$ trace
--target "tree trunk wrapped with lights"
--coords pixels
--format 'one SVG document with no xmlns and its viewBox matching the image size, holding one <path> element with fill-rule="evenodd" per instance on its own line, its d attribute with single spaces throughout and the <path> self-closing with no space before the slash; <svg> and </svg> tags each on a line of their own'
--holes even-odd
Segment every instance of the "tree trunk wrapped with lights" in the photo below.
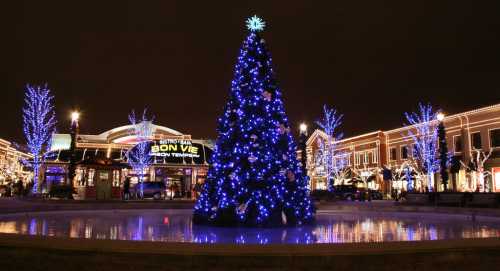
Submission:
<svg viewBox="0 0 500 271">
<path fill-rule="evenodd" d="M 433 109 L 431 104 L 427 104 L 419 103 L 418 112 L 406 113 L 405 115 L 408 122 L 407 126 L 409 126 L 406 136 L 410 138 L 414 143 L 413 154 L 413 158 L 417 163 L 419 170 L 427 175 L 427 187 L 430 192 L 435 192 L 434 175 L 440 168 L 438 150 L 438 143 L 437 114 Z"/>
<path fill-rule="evenodd" d="M 143 185 L 145 177 L 153 161 L 151 154 L 150 156 L 151 142 L 153 134 L 153 118 L 147 118 L 147 110 L 145 109 L 142 114 L 142 118 L 138 120 L 134 110 L 129 116 L 129 120 L 133 128 L 132 127 L 131 135 L 135 137 L 137 141 L 136 145 L 128 151 L 126 155 L 128 164 L 131 166 L 138 177 L 139 193 L 138 197 L 143 198 Z"/>
<path fill-rule="evenodd" d="M 33 185 L 32 192 L 35 194 L 39 193 L 40 184 L 39 179 L 40 168 L 51 148 L 51 138 L 55 130 L 56 124 L 56 120 L 53 102 L 54 98 L 51 94 L 47 86 L 33 86 L 27 85 L 25 95 L 25 104 L 23 110 L 23 130 L 27 143 L 28 148 L 33 157 L 31 164 L 33 168 Z"/>
<path fill-rule="evenodd" d="M 265 226 L 298 225 L 312 222 L 314 218 L 314 209 L 307 186 L 307 179 L 296 156 L 296 146 L 290 132 L 288 119 L 284 110 L 282 95 L 275 78 L 270 55 L 266 48 L 265 43 L 258 33 L 263 30 L 264 22 L 255 16 L 246 21 L 250 32 L 243 44 L 236 66 L 229 99 L 218 125 L 218 136 L 207 179 L 194 211 L 194 222 L 198 224 L 206 224 L 224 226 Z"/>
</svg>

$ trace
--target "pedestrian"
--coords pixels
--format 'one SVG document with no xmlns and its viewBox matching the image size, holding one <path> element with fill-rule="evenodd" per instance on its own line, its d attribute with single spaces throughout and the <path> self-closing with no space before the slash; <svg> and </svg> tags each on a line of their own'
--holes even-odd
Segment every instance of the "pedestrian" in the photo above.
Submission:
<svg viewBox="0 0 500 271">
<path fill-rule="evenodd" d="M 129 200 L 130 196 L 130 178 L 131 177 L 127 176 L 124 181 L 123 189 L 124 197 L 125 200 Z"/>
<path fill-rule="evenodd" d="M 172 193 L 171 200 L 176 197 L 178 196 L 179 192 L 179 188 L 178 184 L 174 182 L 172 185 Z"/>
</svg>

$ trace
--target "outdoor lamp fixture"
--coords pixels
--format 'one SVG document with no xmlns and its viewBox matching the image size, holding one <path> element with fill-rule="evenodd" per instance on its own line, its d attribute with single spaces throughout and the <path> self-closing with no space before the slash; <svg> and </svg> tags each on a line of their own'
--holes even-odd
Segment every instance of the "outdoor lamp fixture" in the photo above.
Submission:
<svg viewBox="0 0 500 271">
<path fill-rule="evenodd" d="M 80 113 L 76 111 L 75 111 L 71 113 L 71 118 L 72 122 L 77 122 L 79 119 Z"/>
<path fill-rule="evenodd" d="M 437 117 L 437 120 L 441 122 L 444 120 L 445 116 L 445 114 L 441 112 L 439 112 L 436 117 Z"/>
<path fill-rule="evenodd" d="M 306 134 L 307 132 L 307 128 L 308 128 L 306 124 L 305 123 L 301 123 L 299 127 L 300 133 L 302 134 Z"/>
</svg>

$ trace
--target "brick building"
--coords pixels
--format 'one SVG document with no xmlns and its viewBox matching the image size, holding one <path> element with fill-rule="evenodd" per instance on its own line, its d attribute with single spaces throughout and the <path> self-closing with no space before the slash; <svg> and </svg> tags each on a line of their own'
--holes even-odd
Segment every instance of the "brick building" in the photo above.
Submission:
<svg viewBox="0 0 500 271">
<path fill-rule="evenodd" d="M 445 117 L 443 121 L 446 131 L 446 138 L 449 151 L 453 158 L 451 162 L 449 188 L 454 191 L 461 191 L 500 192 L 500 104 L 494 105 Z M 345 157 L 346 165 L 352 172 L 347 179 L 347 183 L 356 178 L 364 181 L 357 184 L 388 193 L 394 187 L 405 190 L 407 184 L 397 180 L 394 176 L 389 180 L 383 180 L 383 169 L 388 169 L 395 173 L 402 165 L 407 164 L 414 160 L 413 154 L 414 142 L 408 134 L 409 129 L 415 129 L 410 126 L 386 131 L 377 131 L 343 139 L 337 142 L 337 152 L 336 158 Z M 307 144 L 308 160 L 307 164 L 308 174 L 311 179 L 311 190 L 327 188 L 322 155 L 321 141 L 325 141 L 327 137 L 324 132 L 317 130 L 308 139 Z M 481 160 L 489 155 L 484 164 L 484 180 L 480 181 L 477 177 L 478 168 L 469 162 L 472 160 L 476 161 L 479 153 Z M 435 175 L 435 186 L 438 191 L 444 190 L 439 174 Z"/>
<path fill-rule="evenodd" d="M 31 158 L 31 155 L 23 152 L 14 147 L 12 143 L 4 139 L 0 139 L 0 186 L 14 181 L 21 180 L 24 182 L 29 182 L 32 177 L 31 173 L 25 168 L 21 162 L 21 160 L 25 159 L 27 160 Z"/>
</svg>

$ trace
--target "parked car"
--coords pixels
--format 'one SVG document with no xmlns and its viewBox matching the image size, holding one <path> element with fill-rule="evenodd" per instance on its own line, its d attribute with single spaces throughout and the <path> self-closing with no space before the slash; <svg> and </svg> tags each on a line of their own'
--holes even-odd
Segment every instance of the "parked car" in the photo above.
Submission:
<svg viewBox="0 0 500 271">
<path fill-rule="evenodd" d="M 358 200 L 362 201 L 367 200 L 383 200 L 383 195 L 379 191 L 375 190 L 368 190 L 365 188 L 358 188 L 354 185 L 340 185 L 334 187 L 333 192 L 335 198 L 345 200 Z"/>
<path fill-rule="evenodd" d="M 156 200 L 164 199 L 166 194 L 166 185 L 162 182 L 144 182 L 143 185 L 143 194 L 142 198 L 152 198 Z M 130 189 L 131 194 L 137 198 L 141 198 L 140 189 L 140 185 L 139 183 Z"/>
<path fill-rule="evenodd" d="M 333 187 L 333 191 L 332 192 L 335 198 L 341 199 L 344 200 L 352 200 L 359 199 L 359 192 L 357 188 L 353 185 L 339 185 Z"/>
</svg>

